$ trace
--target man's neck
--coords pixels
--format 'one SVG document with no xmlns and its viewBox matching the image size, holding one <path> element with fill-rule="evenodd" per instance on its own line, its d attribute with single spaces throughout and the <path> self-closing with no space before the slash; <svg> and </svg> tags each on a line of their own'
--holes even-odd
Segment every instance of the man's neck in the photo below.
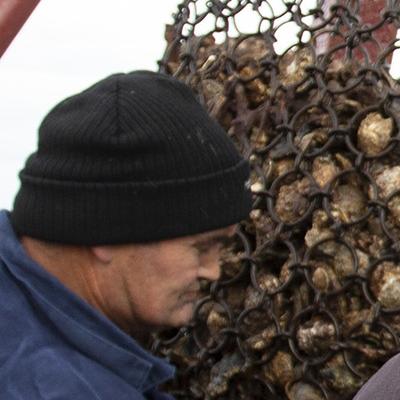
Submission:
<svg viewBox="0 0 400 400">
<path fill-rule="evenodd" d="M 134 325 L 131 321 L 127 321 L 123 318 L 118 318 L 118 313 L 113 310 L 107 299 L 114 294 L 107 294 L 109 280 L 113 279 L 112 274 L 112 270 L 106 272 L 107 266 L 99 265 L 99 262 L 88 247 L 48 243 L 29 237 L 23 236 L 20 240 L 27 254 L 38 264 L 49 273 L 54 276 L 65 286 L 70 290 L 106 316 L 128 334 L 143 344 L 147 342 L 149 337 L 147 329 L 143 328 L 141 324 Z M 139 325 L 141 328 L 137 329 Z"/>
</svg>

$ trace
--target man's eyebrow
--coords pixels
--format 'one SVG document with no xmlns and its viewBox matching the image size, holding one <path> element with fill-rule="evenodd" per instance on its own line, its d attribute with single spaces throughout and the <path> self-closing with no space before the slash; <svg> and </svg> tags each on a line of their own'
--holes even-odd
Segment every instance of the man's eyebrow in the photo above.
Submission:
<svg viewBox="0 0 400 400">
<path fill-rule="evenodd" d="M 225 245 L 229 244 L 232 240 L 232 237 L 224 234 L 220 234 L 222 235 L 218 235 L 202 239 L 194 243 L 195 248 L 196 247 L 202 247 L 209 246 L 215 244 L 220 244 Z"/>
</svg>

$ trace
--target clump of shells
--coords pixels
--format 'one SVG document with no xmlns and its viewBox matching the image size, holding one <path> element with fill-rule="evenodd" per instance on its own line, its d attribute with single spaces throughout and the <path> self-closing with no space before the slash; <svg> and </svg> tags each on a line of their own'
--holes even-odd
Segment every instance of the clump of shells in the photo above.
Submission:
<svg viewBox="0 0 400 400">
<path fill-rule="evenodd" d="M 179 366 L 177 380 L 165 387 L 179 399 L 270 399 L 315 400 L 352 398 L 363 383 L 392 355 L 399 350 L 397 337 L 400 333 L 400 152 L 398 146 L 397 121 L 400 111 L 394 92 L 400 96 L 399 85 L 388 75 L 387 66 L 381 62 L 372 73 L 358 58 L 318 57 L 315 41 L 299 43 L 280 55 L 273 50 L 273 37 L 268 32 L 234 36 L 218 42 L 213 34 L 183 36 L 179 17 L 176 24 L 167 28 L 167 51 L 160 63 L 162 71 L 175 76 L 191 85 L 211 114 L 225 129 L 252 168 L 249 185 L 253 195 L 254 207 L 247 220 L 241 223 L 240 232 L 227 248 L 221 262 L 222 276 L 216 284 L 207 286 L 191 324 L 183 329 L 159 336 L 153 347 L 160 354 L 168 357 Z"/>
<path fill-rule="evenodd" d="M 357 132 L 358 144 L 361 151 L 368 155 L 376 155 L 385 150 L 389 144 L 393 128 L 393 120 L 389 117 L 385 118 L 379 112 L 374 112 L 367 115 L 361 122 Z"/>
</svg>

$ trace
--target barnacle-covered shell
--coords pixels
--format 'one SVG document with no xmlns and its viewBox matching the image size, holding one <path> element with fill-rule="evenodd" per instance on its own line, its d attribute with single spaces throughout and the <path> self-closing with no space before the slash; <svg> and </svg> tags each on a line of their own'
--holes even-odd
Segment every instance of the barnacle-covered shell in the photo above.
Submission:
<svg viewBox="0 0 400 400">
<path fill-rule="evenodd" d="M 299 348 L 306 352 L 312 354 L 317 354 L 320 350 L 328 348 L 330 343 L 334 340 L 335 336 L 335 327 L 332 322 L 327 322 L 319 319 L 317 320 L 312 320 L 308 321 L 299 327 L 297 331 L 296 336 Z"/>
<path fill-rule="evenodd" d="M 293 312 L 296 314 L 300 312 L 309 304 L 310 304 L 310 298 L 311 294 L 309 285 L 304 282 L 298 286 L 298 287 L 296 291 L 295 290 L 292 297 L 293 301 Z"/>
<path fill-rule="evenodd" d="M 284 55 L 281 59 L 279 64 L 280 76 L 280 81 L 285 85 L 292 85 L 301 82 L 307 75 L 306 68 L 312 64 L 313 59 L 311 51 L 307 47 L 296 51 L 291 50 Z"/>
<path fill-rule="evenodd" d="M 335 158 L 340 169 L 343 170 L 348 170 L 352 168 L 352 163 L 347 157 L 340 153 L 335 153 Z"/>
<path fill-rule="evenodd" d="M 326 80 L 331 81 L 340 85 L 341 86 L 346 86 L 348 80 L 356 75 L 358 68 L 357 61 L 350 61 L 346 59 L 334 58 L 329 64 L 326 70 Z"/>
<path fill-rule="evenodd" d="M 292 170 L 293 169 L 294 161 L 292 158 L 283 158 L 281 159 L 273 162 L 272 171 L 272 179 L 275 179 L 280 176 Z M 263 169 L 266 170 L 266 168 Z"/>
<path fill-rule="evenodd" d="M 361 188 L 357 186 L 348 184 L 343 184 L 334 189 L 333 193 L 332 206 L 332 215 L 336 218 L 342 222 L 347 223 L 353 222 L 362 216 L 366 211 L 367 201 L 366 203 L 366 198 Z"/>
<path fill-rule="evenodd" d="M 288 384 L 285 390 L 289 400 L 325 400 L 325 397 L 321 391 L 321 390 L 307 382 L 298 381 L 292 385 Z"/>
<path fill-rule="evenodd" d="M 374 112 L 369 114 L 362 120 L 357 133 L 358 143 L 358 147 L 368 155 L 375 155 L 380 153 L 388 146 L 393 128 L 393 122 L 392 118 L 385 118 L 379 112 Z"/>
<path fill-rule="evenodd" d="M 384 198 L 388 197 L 393 191 L 399 190 L 400 186 L 400 166 L 396 166 L 392 167 L 382 168 L 380 173 L 376 176 L 376 182 L 380 190 L 381 197 Z"/>
<path fill-rule="evenodd" d="M 309 248 L 313 246 L 318 242 L 324 240 L 334 238 L 334 233 L 329 227 L 329 220 L 328 216 L 325 211 L 321 210 L 316 210 L 313 215 L 313 220 L 311 229 L 308 230 L 305 235 L 305 243 Z M 329 255 L 335 254 L 337 245 L 334 241 L 330 240 L 318 246 L 319 250 L 324 252 Z"/>
<path fill-rule="evenodd" d="M 166 348 L 165 351 L 168 355 L 169 359 L 177 366 L 188 364 L 196 361 L 196 351 L 198 350 L 195 345 L 194 347 L 193 340 L 189 335 L 183 335 L 176 341 L 173 348 Z"/>
<path fill-rule="evenodd" d="M 322 292 L 326 292 L 338 289 L 340 286 L 337 276 L 331 267 L 327 264 L 321 261 L 317 261 L 312 263 L 313 268 L 315 269 L 312 275 L 312 281 L 316 288 Z"/>
<path fill-rule="evenodd" d="M 377 267 L 372 275 L 371 288 L 374 294 L 383 307 L 390 308 L 396 308 L 400 307 L 400 266 L 391 262 L 383 262 L 377 266 Z"/>
<path fill-rule="evenodd" d="M 235 251 L 232 245 L 223 251 L 221 255 L 220 262 L 222 271 L 224 276 L 230 277 L 234 277 L 239 273 L 242 268 L 242 261 L 243 253 L 239 251 Z"/>
<path fill-rule="evenodd" d="M 246 343 L 250 349 L 254 350 L 255 351 L 262 351 L 272 344 L 277 332 L 275 326 L 271 324 L 269 324 L 267 328 L 264 329 L 260 332 L 246 339 Z"/>
<path fill-rule="evenodd" d="M 222 306 L 215 304 L 210 311 L 207 317 L 207 326 L 211 335 L 213 336 L 217 334 L 221 329 L 226 328 L 229 324 L 229 319 L 226 315 L 226 313 Z"/>
<path fill-rule="evenodd" d="M 321 188 L 328 184 L 340 171 L 330 154 L 322 156 L 316 157 L 313 161 L 313 167 L 312 174 L 314 178 L 317 183 Z"/>
<path fill-rule="evenodd" d="M 328 386 L 336 392 L 336 393 L 343 394 L 351 393 L 357 390 L 361 385 L 363 383 L 361 379 L 354 374 L 347 366 L 345 363 L 344 358 L 342 353 L 338 353 L 333 357 L 321 368 L 319 373 L 322 379 L 327 382 Z"/>
<path fill-rule="evenodd" d="M 240 69 L 244 66 L 249 66 L 249 65 L 253 68 L 259 67 L 260 61 L 264 59 L 269 54 L 269 50 L 266 42 L 262 37 L 257 35 L 253 35 L 246 38 L 246 39 L 235 42 L 237 43 L 232 42 L 232 45 L 235 46 L 234 53 L 235 60 L 237 64 L 237 68 Z"/>
<path fill-rule="evenodd" d="M 284 222 L 293 222 L 302 216 L 306 211 L 309 206 L 308 194 L 310 193 L 311 185 L 309 179 L 304 178 L 300 180 L 297 180 L 291 184 L 287 185 L 283 185 L 280 187 L 276 202 L 276 212 Z"/>
<path fill-rule="evenodd" d="M 266 189 L 265 185 L 262 179 L 258 178 L 254 183 L 252 183 L 250 188 L 253 193 L 259 193 L 265 191 Z"/>
<path fill-rule="evenodd" d="M 358 269 L 357 273 L 362 276 L 365 276 L 369 263 L 369 255 L 364 252 L 358 249 L 356 249 L 356 253 L 358 261 Z"/>
<path fill-rule="evenodd" d="M 218 117 L 220 114 L 227 101 L 227 98 L 224 93 L 224 85 L 216 80 L 209 79 L 205 79 L 201 81 L 202 88 L 202 92 L 205 99 L 206 105 L 210 113 L 214 117 Z"/>
<path fill-rule="evenodd" d="M 334 268 L 336 276 L 341 280 L 346 277 L 352 274 L 356 273 L 355 262 L 353 259 L 353 255 L 347 247 L 343 245 L 337 245 L 337 251 L 334 256 L 333 263 Z"/>
<path fill-rule="evenodd" d="M 294 357 L 290 353 L 282 351 L 278 351 L 274 357 L 271 362 L 271 371 L 275 379 L 280 385 L 284 387 L 287 383 L 293 381 L 295 377 L 294 361 Z"/>
<path fill-rule="evenodd" d="M 181 48 L 181 57 L 188 53 L 190 53 L 191 46 L 199 46 L 197 51 L 196 56 L 197 65 L 199 69 L 201 68 L 205 69 L 204 64 L 208 61 L 211 54 L 218 54 L 219 51 L 221 51 L 221 47 L 215 43 L 215 40 L 212 34 L 208 34 L 200 38 L 200 37 L 193 36 L 189 38 L 187 42 L 184 42 Z"/>
<path fill-rule="evenodd" d="M 270 275 L 265 278 L 270 283 L 263 284 L 261 281 L 260 288 L 263 292 L 255 288 L 251 285 L 248 286 L 246 290 L 246 295 L 244 303 L 245 308 L 248 309 L 261 306 L 266 304 L 266 300 L 265 293 L 269 293 L 277 288 L 279 284 L 279 279 L 272 275 Z M 252 323 L 256 326 L 262 324 L 266 319 L 260 320 L 259 319 L 265 311 L 257 311 L 247 315 L 246 320 Z M 276 312 L 282 304 L 282 296 L 278 294 L 274 296 L 273 305 L 276 308 Z"/>
<path fill-rule="evenodd" d="M 360 310 L 352 310 L 347 313 L 343 319 L 343 325 L 342 327 L 343 333 L 346 337 L 355 331 L 359 331 L 365 321 L 369 319 L 371 315 L 371 309 L 364 308 Z"/>
<path fill-rule="evenodd" d="M 351 99 L 347 98 L 346 95 L 338 95 L 335 102 L 336 109 L 338 113 L 348 114 L 352 115 L 356 113 L 362 109 L 362 104 L 358 101 Z"/>
<path fill-rule="evenodd" d="M 226 287 L 224 293 L 224 297 L 228 304 L 229 304 L 233 311 L 235 311 L 239 310 L 243 308 L 246 295 L 246 288 L 244 283 L 242 282 L 238 282 L 240 283 L 232 284 Z"/>
<path fill-rule="evenodd" d="M 215 397 L 224 394 L 228 389 L 230 379 L 239 373 L 244 364 L 243 357 L 239 353 L 235 352 L 233 353 L 229 353 L 223 356 L 223 358 L 212 367 L 210 373 L 210 381 L 207 387 L 207 392 L 211 397 Z"/>
<path fill-rule="evenodd" d="M 327 268 L 321 267 L 317 267 L 313 274 L 312 279 L 312 281 L 315 287 L 322 292 L 326 292 L 330 289 L 331 285 L 331 275 L 328 271 Z"/>
<path fill-rule="evenodd" d="M 400 189 L 400 166 L 393 166 L 395 167 L 385 169 L 377 176 L 376 181 L 377 185 L 380 190 L 381 197 L 386 198 L 396 191 Z M 396 222 L 396 224 L 400 225 L 400 192 L 399 195 L 393 196 L 391 200 L 388 202 L 388 206 Z"/>
<path fill-rule="evenodd" d="M 250 135 L 250 141 L 254 148 L 259 149 L 257 148 L 262 148 L 268 144 L 269 140 L 269 135 L 267 130 L 265 129 L 260 129 L 259 127 L 255 126 L 251 128 Z"/>
<path fill-rule="evenodd" d="M 266 213 L 259 209 L 255 209 L 250 212 L 249 216 L 253 226 L 252 232 L 256 237 L 257 245 L 261 245 L 263 243 L 271 237 L 274 231 L 274 224 L 272 220 Z"/>
<path fill-rule="evenodd" d="M 275 291 L 279 286 L 279 279 L 274 275 L 265 271 L 263 271 L 259 274 L 258 275 L 257 280 L 259 285 L 261 289 L 265 291 L 269 294 Z"/>
<path fill-rule="evenodd" d="M 345 240 L 356 248 L 361 250 L 371 256 L 379 258 L 385 244 L 385 238 L 380 234 L 374 234 L 370 231 L 366 230 L 361 230 L 359 227 L 355 226 L 350 228 L 344 235 Z"/>
<path fill-rule="evenodd" d="M 320 146 L 326 142 L 328 138 L 328 133 L 327 135 L 326 129 L 316 129 L 309 133 L 308 133 L 301 137 L 296 137 L 294 140 L 294 144 L 299 147 L 300 150 L 304 152 L 307 150 L 310 150 L 317 146 Z"/>
<path fill-rule="evenodd" d="M 249 285 L 246 290 L 246 295 L 244 303 L 245 308 L 251 308 L 255 307 L 259 305 L 263 297 L 262 293 L 251 285 Z"/>
<path fill-rule="evenodd" d="M 247 91 L 247 95 L 250 103 L 252 107 L 254 107 L 265 101 L 270 92 L 269 86 L 262 80 L 258 78 L 253 79 L 245 85 Z M 243 73 L 246 67 L 241 71 L 241 76 L 246 75 Z M 254 74 L 254 71 L 247 71 L 248 74 Z"/>
<path fill-rule="evenodd" d="M 382 347 L 382 338 L 374 332 L 367 331 L 367 329 L 364 329 L 368 332 L 363 332 L 363 336 L 362 336 L 364 340 L 359 340 L 355 339 L 351 340 L 351 345 L 353 349 L 362 354 L 365 359 L 370 361 L 378 359 L 385 356 L 387 350 Z"/>
</svg>

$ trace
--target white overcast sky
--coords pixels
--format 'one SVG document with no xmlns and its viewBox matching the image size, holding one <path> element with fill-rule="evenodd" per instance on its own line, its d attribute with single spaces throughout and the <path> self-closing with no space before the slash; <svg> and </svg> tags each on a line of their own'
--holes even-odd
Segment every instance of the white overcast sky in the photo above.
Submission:
<svg viewBox="0 0 400 400">
<path fill-rule="evenodd" d="M 166 23 L 172 23 L 172 16 L 181 0 L 42 0 L 11 45 L 0 60 L 0 209 L 4 208 L 11 209 L 14 196 L 19 186 L 18 173 L 23 166 L 27 156 L 35 150 L 37 141 L 37 129 L 44 116 L 55 104 L 67 96 L 82 90 L 96 81 L 110 74 L 138 69 L 157 69 L 157 62 L 165 50 L 164 29 Z M 295 33 L 287 24 L 278 35 L 278 46 L 289 46 L 291 40 L 295 41 Z M 253 31 L 257 23 L 246 17 L 242 20 L 240 29 Z M 304 0 L 304 4 L 312 3 L 316 0 Z M 393 60 L 394 65 L 400 64 L 398 58 Z"/>
<path fill-rule="evenodd" d="M 180 0 L 42 0 L 39 4 L 0 61 L 0 209 L 5 208 L 10 209 L 19 184 L 17 175 L 28 155 L 35 150 L 37 141 L 37 127 L 50 108 L 65 97 L 81 90 L 98 80 L 112 73 L 140 69 L 157 70 L 156 62 L 162 55 L 165 47 L 164 28 L 166 23 L 172 23 L 172 15 L 176 10 Z"/>
</svg>

